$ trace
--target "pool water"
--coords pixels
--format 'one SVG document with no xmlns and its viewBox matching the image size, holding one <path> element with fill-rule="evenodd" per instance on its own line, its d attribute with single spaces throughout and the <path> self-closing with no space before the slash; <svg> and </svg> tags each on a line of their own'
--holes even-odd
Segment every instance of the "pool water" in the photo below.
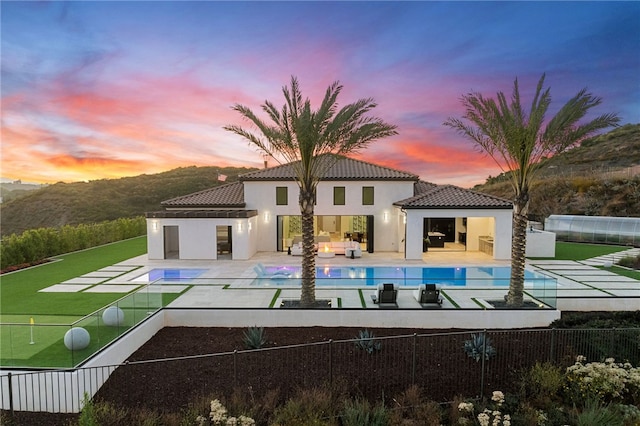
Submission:
<svg viewBox="0 0 640 426">
<path fill-rule="evenodd" d="M 144 274 L 137 277 L 130 281 L 139 282 L 159 283 L 178 282 L 182 283 L 189 282 L 198 277 L 208 270 L 206 269 L 169 269 L 160 268 L 156 269 L 153 269 Z"/>
<path fill-rule="evenodd" d="M 316 286 L 334 286 L 338 287 L 361 286 L 376 286 L 381 283 L 389 282 L 396 283 L 400 286 L 415 287 L 423 283 L 434 283 L 444 287 L 508 287 L 510 280 L 510 267 L 395 267 L 322 267 L 316 268 Z M 256 279 L 253 284 L 262 285 L 268 280 L 272 284 L 281 284 L 285 285 L 296 284 L 295 280 L 300 281 L 301 275 L 300 268 L 286 268 L 292 273 L 288 279 Z M 544 285 L 546 280 L 547 286 L 553 279 L 542 274 L 531 271 L 525 269 L 525 285 Z M 268 268 L 266 272 L 272 272 L 283 268 Z"/>
</svg>

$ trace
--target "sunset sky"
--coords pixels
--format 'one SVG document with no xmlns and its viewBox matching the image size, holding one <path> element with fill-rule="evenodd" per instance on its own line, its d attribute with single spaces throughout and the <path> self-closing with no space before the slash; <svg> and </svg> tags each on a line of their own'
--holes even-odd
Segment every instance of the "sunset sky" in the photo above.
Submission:
<svg viewBox="0 0 640 426">
<path fill-rule="evenodd" d="M 470 187 L 501 171 L 491 159 L 478 152 L 472 143 L 441 124 L 448 116 L 462 116 L 461 95 L 474 91 L 490 97 L 500 90 L 510 95 L 514 79 L 518 77 L 526 106 L 542 72 L 553 96 L 552 113 L 584 87 L 605 101 L 592 114 L 618 113 L 622 123 L 640 123 L 640 2 L 143 2 L 1 2 L 2 178 L 42 183 L 68 182 L 156 173 L 183 166 L 262 166 L 262 156 L 244 140 L 222 128 L 228 124 L 248 125 L 230 107 L 239 102 L 258 112 L 265 99 L 283 105 L 282 89 L 294 74 L 314 106 L 318 105 L 328 85 L 338 79 L 345 87 L 339 99 L 341 106 L 367 96 L 379 102 L 374 114 L 398 126 L 399 135 L 375 142 L 356 158 L 411 172 L 430 182 Z"/>
</svg>

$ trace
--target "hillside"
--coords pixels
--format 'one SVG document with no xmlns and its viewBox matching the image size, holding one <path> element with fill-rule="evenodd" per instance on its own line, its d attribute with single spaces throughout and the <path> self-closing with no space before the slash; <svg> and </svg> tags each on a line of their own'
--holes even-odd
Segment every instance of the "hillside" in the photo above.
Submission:
<svg viewBox="0 0 640 426">
<path fill-rule="evenodd" d="M 171 170 L 163 173 L 116 179 L 106 179 L 87 182 L 59 183 L 24 193 L 19 197 L 6 202 L 0 206 L 1 223 L 1 235 L 20 233 L 27 229 L 42 227 L 58 227 L 69 224 L 90 223 L 142 215 L 146 212 L 158 210 L 162 201 L 178 196 L 202 190 L 226 183 L 235 181 L 238 175 L 256 169 L 242 168 L 197 167 L 193 166 Z M 218 173 L 229 176 L 225 182 L 217 181 Z"/>
<path fill-rule="evenodd" d="M 23 196 L 27 193 L 34 190 L 39 189 L 47 185 L 33 184 L 25 184 L 19 181 L 12 182 L 4 182 L 0 183 L 0 202 L 7 202 L 13 199 Z"/>
<path fill-rule="evenodd" d="M 42 227 L 57 227 L 69 224 L 89 223 L 141 215 L 148 211 L 159 210 L 161 201 L 223 184 L 217 180 L 218 172 L 228 176 L 227 183 L 236 180 L 238 175 L 255 169 L 241 168 L 198 167 L 193 166 L 156 174 L 124 178 L 72 183 L 59 183 L 29 191 L 22 191 L 21 195 L 7 201 L 0 206 L 1 224 L 0 234 L 20 233 L 27 229 Z M 545 161 L 542 165 L 540 183 L 533 189 L 531 209 L 532 217 L 541 221 L 550 214 L 575 214 L 625 216 L 640 216 L 640 124 L 628 124 L 603 135 L 584 141 L 580 146 Z M 513 195 L 504 175 L 488 179 L 484 185 L 475 186 L 476 190 L 512 200 Z"/>
<path fill-rule="evenodd" d="M 530 212 L 533 219 L 542 220 L 550 214 L 564 214 L 622 216 L 640 216 L 640 124 L 627 124 L 609 132 L 584 141 L 580 146 L 546 160 L 541 164 L 540 179 L 533 189 Z M 503 173 L 499 177 L 489 178 L 485 184 L 474 187 L 475 190 L 509 199 L 513 199 L 513 192 Z"/>
</svg>

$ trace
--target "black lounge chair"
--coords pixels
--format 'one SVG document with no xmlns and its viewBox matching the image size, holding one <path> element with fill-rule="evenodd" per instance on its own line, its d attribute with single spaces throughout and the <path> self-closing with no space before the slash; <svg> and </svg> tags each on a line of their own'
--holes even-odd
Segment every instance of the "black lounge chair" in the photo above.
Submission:
<svg viewBox="0 0 640 426">
<path fill-rule="evenodd" d="M 443 299 L 440 295 L 440 289 L 434 284 L 421 284 L 418 289 L 413 293 L 417 301 L 422 305 L 431 305 L 436 304 L 440 307 L 443 303 Z"/>
<path fill-rule="evenodd" d="M 397 307 L 397 303 L 398 285 L 390 283 L 386 283 L 382 284 L 379 284 L 376 293 L 372 294 L 371 296 L 374 303 L 380 305 L 380 307 L 385 307 L 392 306 Z"/>
</svg>

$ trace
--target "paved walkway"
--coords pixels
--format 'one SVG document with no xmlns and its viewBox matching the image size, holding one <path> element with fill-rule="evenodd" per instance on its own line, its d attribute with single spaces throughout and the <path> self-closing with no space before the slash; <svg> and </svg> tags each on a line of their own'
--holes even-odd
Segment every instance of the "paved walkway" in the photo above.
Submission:
<svg viewBox="0 0 640 426">
<path fill-rule="evenodd" d="M 200 268 L 205 271 L 197 278 L 186 282 L 180 280 L 148 287 L 150 292 L 182 293 L 170 306 L 196 308 L 260 308 L 279 307 L 281 300 L 300 298 L 300 287 L 267 280 L 261 287 L 253 283 L 256 276 L 253 267 L 260 262 L 268 267 L 300 267 L 302 257 L 290 256 L 285 253 L 258 253 L 249 261 L 218 260 L 214 261 L 165 260 L 157 261 L 149 260 L 143 255 L 55 285 L 40 291 L 51 292 L 129 293 L 149 283 L 148 272 L 156 268 Z M 587 310 L 640 309 L 640 282 L 597 267 L 625 256 L 640 253 L 638 248 L 610 255 L 601 256 L 583 261 L 537 260 L 528 262 L 528 269 L 541 272 L 557 280 L 557 290 L 554 283 L 542 291 L 525 288 L 529 300 L 531 296 L 555 299 L 560 310 Z M 334 266 L 509 266 L 510 261 L 497 261 L 480 252 L 442 252 L 430 251 L 420 260 L 405 260 L 402 253 L 364 253 L 362 258 L 353 259 L 343 256 L 316 260 L 316 267 Z M 486 300 L 502 300 L 507 287 L 467 288 L 446 287 L 442 291 L 444 298 L 443 309 L 492 309 Z M 372 288 L 324 288 L 318 285 L 315 298 L 332 300 L 334 307 L 349 308 L 378 308 L 371 299 Z M 398 306 L 402 309 L 423 309 L 413 296 L 413 289 L 406 288 L 399 291 Z"/>
<path fill-rule="evenodd" d="M 640 281 L 620 275 L 610 271 L 606 268 L 625 256 L 637 256 L 640 252 L 640 248 L 634 248 L 613 254 L 600 256 L 580 261 L 552 260 L 534 260 L 528 262 L 532 269 L 540 271 L 557 279 L 557 292 L 558 308 L 562 310 L 640 310 Z M 605 270 L 598 268 L 604 266 Z"/>
</svg>

